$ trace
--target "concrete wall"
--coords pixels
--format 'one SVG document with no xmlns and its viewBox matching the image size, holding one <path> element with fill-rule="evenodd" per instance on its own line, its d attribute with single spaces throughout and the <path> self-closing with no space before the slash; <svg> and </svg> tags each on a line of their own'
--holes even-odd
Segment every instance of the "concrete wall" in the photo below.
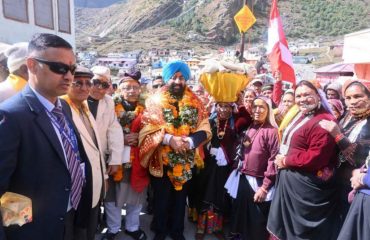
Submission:
<svg viewBox="0 0 370 240">
<path fill-rule="evenodd" d="M 11 44 L 18 42 L 30 41 L 32 35 L 36 33 L 51 33 L 59 36 L 67 40 L 75 49 L 75 25 L 74 4 L 74 0 L 69 0 L 70 8 L 70 21 L 71 33 L 64 33 L 58 31 L 58 8 L 57 0 L 53 0 L 53 14 L 54 30 L 37 26 L 35 24 L 35 19 L 34 11 L 33 0 L 27 0 L 28 6 L 28 18 L 29 22 L 25 23 L 6 18 L 4 16 L 3 5 L 3 1 L 0 1 L 0 42 Z"/>
</svg>

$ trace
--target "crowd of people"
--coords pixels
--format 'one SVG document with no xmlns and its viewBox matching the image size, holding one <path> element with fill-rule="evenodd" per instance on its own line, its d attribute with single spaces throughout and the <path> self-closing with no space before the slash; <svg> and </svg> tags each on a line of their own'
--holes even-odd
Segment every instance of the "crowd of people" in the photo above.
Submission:
<svg viewBox="0 0 370 240">
<path fill-rule="evenodd" d="M 258 78 L 252 79 L 245 75 L 230 80 L 226 72 L 221 78 L 201 77 L 197 86 L 186 85 L 192 74 L 187 64 L 179 60 L 170 62 L 164 66 L 161 76 L 155 77 L 148 88 L 142 87 L 140 71 L 124 73 L 114 90 L 109 67 L 95 66 L 91 69 L 78 65 L 71 45 L 55 34 L 35 34 L 28 43 L 16 43 L 5 51 L 8 75 L 0 84 L 0 195 L 11 192 L 30 198 L 32 202 L 32 221 L 22 225 L 0 226 L 0 239 L 19 240 L 29 239 L 48 240 L 94 240 L 99 226 L 106 225 L 107 230 L 102 239 L 112 240 L 122 231 L 132 239 L 143 240 L 148 238 L 140 221 L 140 213 L 147 210 L 153 214 L 150 230 L 154 232 L 154 240 L 163 240 L 169 237 L 175 240 L 183 240 L 186 216 L 196 225 L 193 239 L 201 240 L 211 233 L 217 239 L 253 240 L 273 239 L 368 239 L 370 232 L 370 220 L 366 213 L 370 208 L 370 174 L 367 170 L 370 160 L 370 80 L 353 78 L 342 85 L 335 82 L 323 87 L 316 80 L 302 80 L 292 89 L 284 89 L 280 72 L 274 72 L 275 85 L 269 84 Z M 17 210 L 12 217 L 18 218 L 21 210 Z M 127 210 L 122 222 L 122 209 Z M 105 211 L 102 219 L 101 206 Z"/>
</svg>

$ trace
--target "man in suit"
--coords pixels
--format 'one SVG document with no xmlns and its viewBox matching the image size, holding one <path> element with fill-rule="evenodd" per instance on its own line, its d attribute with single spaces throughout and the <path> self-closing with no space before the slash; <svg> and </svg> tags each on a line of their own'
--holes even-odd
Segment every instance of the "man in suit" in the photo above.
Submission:
<svg viewBox="0 0 370 240">
<path fill-rule="evenodd" d="M 107 175 L 114 175 L 122 164 L 123 148 L 123 144 L 124 140 L 122 128 L 119 123 L 116 116 L 114 103 L 112 97 L 106 94 L 110 85 L 110 72 L 109 68 L 102 66 L 96 66 L 91 69 L 94 75 L 92 79 L 92 86 L 90 90 L 90 95 L 87 100 L 89 109 L 95 119 L 101 143 L 101 149 L 106 158 L 107 168 Z M 115 235 L 119 232 L 121 224 L 114 224 L 112 228 L 115 234 L 107 232 L 104 237 L 108 239 L 113 239 Z M 105 208 L 107 225 L 112 225 L 109 216 Z M 109 189 L 114 192 L 115 190 L 114 186 L 110 186 Z"/>
<path fill-rule="evenodd" d="M 68 104 L 72 113 L 72 119 L 78 130 L 85 150 L 92 168 L 92 204 L 89 218 L 86 229 L 78 228 L 75 232 L 75 240 L 91 240 L 95 239 L 95 235 L 98 223 L 98 217 L 100 210 L 100 204 L 105 193 L 104 188 L 105 183 L 104 179 L 108 179 L 108 177 L 105 173 L 106 171 L 104 157 L 102 150 L 100 138 L 98 136 L 98 132 L 95 120 L 89 110 L 86 101 L 89 95 L 89 91 L 92 85 L 91 80 L 93 73 L 88 69 L 81 66 L 77 66 L 72 85 L 66 95 L 62 97 Z"/>
<path fill-rule="evenodd" d="M 29 44 L 28 51 L 27 66 L 29 70 L 29 81 L 25 88 L 18 94 L 0 104 L 0 194 L 7 192 L 14 192 L 29 197 L 32 201 L 33 221 L 22 226 L 0 227 L 0 239 L 17 240 L 31 239 L 46 240 L 68 240 L 73 238 L 74 226 L 84 227 L 91 205 L 91 168 L 80 138 L 71 118 L 71 113 L 66 112 L 67 107 L 66 103 L 59 100 L 58 96 L 66 94 L 71 84 L 75 70 L 75 57 L 71 45 L 63 39 L 55 35 L 42 33 L 34 35 Z"/>
</svg>

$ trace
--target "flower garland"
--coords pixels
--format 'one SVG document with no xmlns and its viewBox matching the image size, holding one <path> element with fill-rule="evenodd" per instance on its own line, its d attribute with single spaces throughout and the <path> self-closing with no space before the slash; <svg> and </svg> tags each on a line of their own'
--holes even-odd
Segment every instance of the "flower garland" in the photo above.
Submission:
<svg viewBox="0 0 370 240">
<path fill-rule="evenodd" d="M 144 108 L 145 107 L 138 103 L 134 111 L 126 111 L 124 108 L 122 103 L 123 99 L 121 96 L 114 98 L 115 106 L 115 112 L 118 120 L 123 129 L 123 132 L 126 134 L 130 133 L 130 127 L 132 122 L 138 115 L 143 113 L 144 112 Z"/>
<path fill-rule="evenodd" d="M 126 111 L 123 106 L 123 98 L 120 96 L 117 97 L 114 97 L 115 108 L 115 112 L 118 120 L 120 124 L 122 127 L 124 134 L 129 134 L 131 131 L 131 124 L 134 119 L 144 112 L 144 107 L 138 103 L 134 111 Z M 123 169 L 121 165 L 120 166 L 118 170 L 114 175 L 113 177 L 114 181 L 118 182 L 122 180 L 123 178 Z M 130 151 L 130 161 L 125 166 L 126 168 L 130 168 L 134 159 L 135 159 L 135 155 L 133 151 Z"/>
<path fill-rule="evenodd" d="M 161 102 L 163 117 L 166 123 L 164 126 L 166 133 L 176 136 L 186 137 L 190 134 L 196 131 L 198 123 L 199 114 L 199 110 L 201 107 L 201 103 L 197 97 L 187 88 L 186 88 L 182 99 L 178 100 L 171 96 L 168 91 L 162 92 Z M 189 150 L 184 154 L 177 153 L 169 146 L 163 146 L 161 154 L 164 165 L 169 167 L 167 174 L 173 185 L 176 190 L 181 190 L 184 183 L 185 183 L 192 178 L 192 174 L 191 169 L 194 165 L 195 158 L 196 158 L 194 150 Z M 178 105 L 178 110 L 175 106 L 176 102 Z"/>
</svg>

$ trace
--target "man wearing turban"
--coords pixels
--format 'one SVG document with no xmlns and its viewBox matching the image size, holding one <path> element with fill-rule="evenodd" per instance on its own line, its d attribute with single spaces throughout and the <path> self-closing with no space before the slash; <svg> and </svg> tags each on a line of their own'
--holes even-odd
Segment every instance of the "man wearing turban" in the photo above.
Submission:
<svg viewBox="0 0 370 240">
<path fill-rule="evenodd" d="M 148 168 L 152 177 L 151 181 L 154 191 L 154 211 L 153 226 L 155 233 L 155 240 L 164 239 L 168 233 L 173 239 L 180 240 L 185 239 L 183 235 L 186 198 L 189 181 L 192 177 L 192 169 L 194 165 L 202 162 L 196 149 L 203 143 L 211 138 L 211 133 L 207 112 L 204 106 L 198 97 L 186 86 L 186 81 L 190 80 L 190 70 L 186 63 L 179 61 L 174 61 L 169 63 L 164 67 L 162 75 L 166 85 L 157 92 L 148 98 L 146 102 L 146 108 L 142 120 L 144 126 L 139 135 L 140 157 L 141 165 Z"/>
</svg>

